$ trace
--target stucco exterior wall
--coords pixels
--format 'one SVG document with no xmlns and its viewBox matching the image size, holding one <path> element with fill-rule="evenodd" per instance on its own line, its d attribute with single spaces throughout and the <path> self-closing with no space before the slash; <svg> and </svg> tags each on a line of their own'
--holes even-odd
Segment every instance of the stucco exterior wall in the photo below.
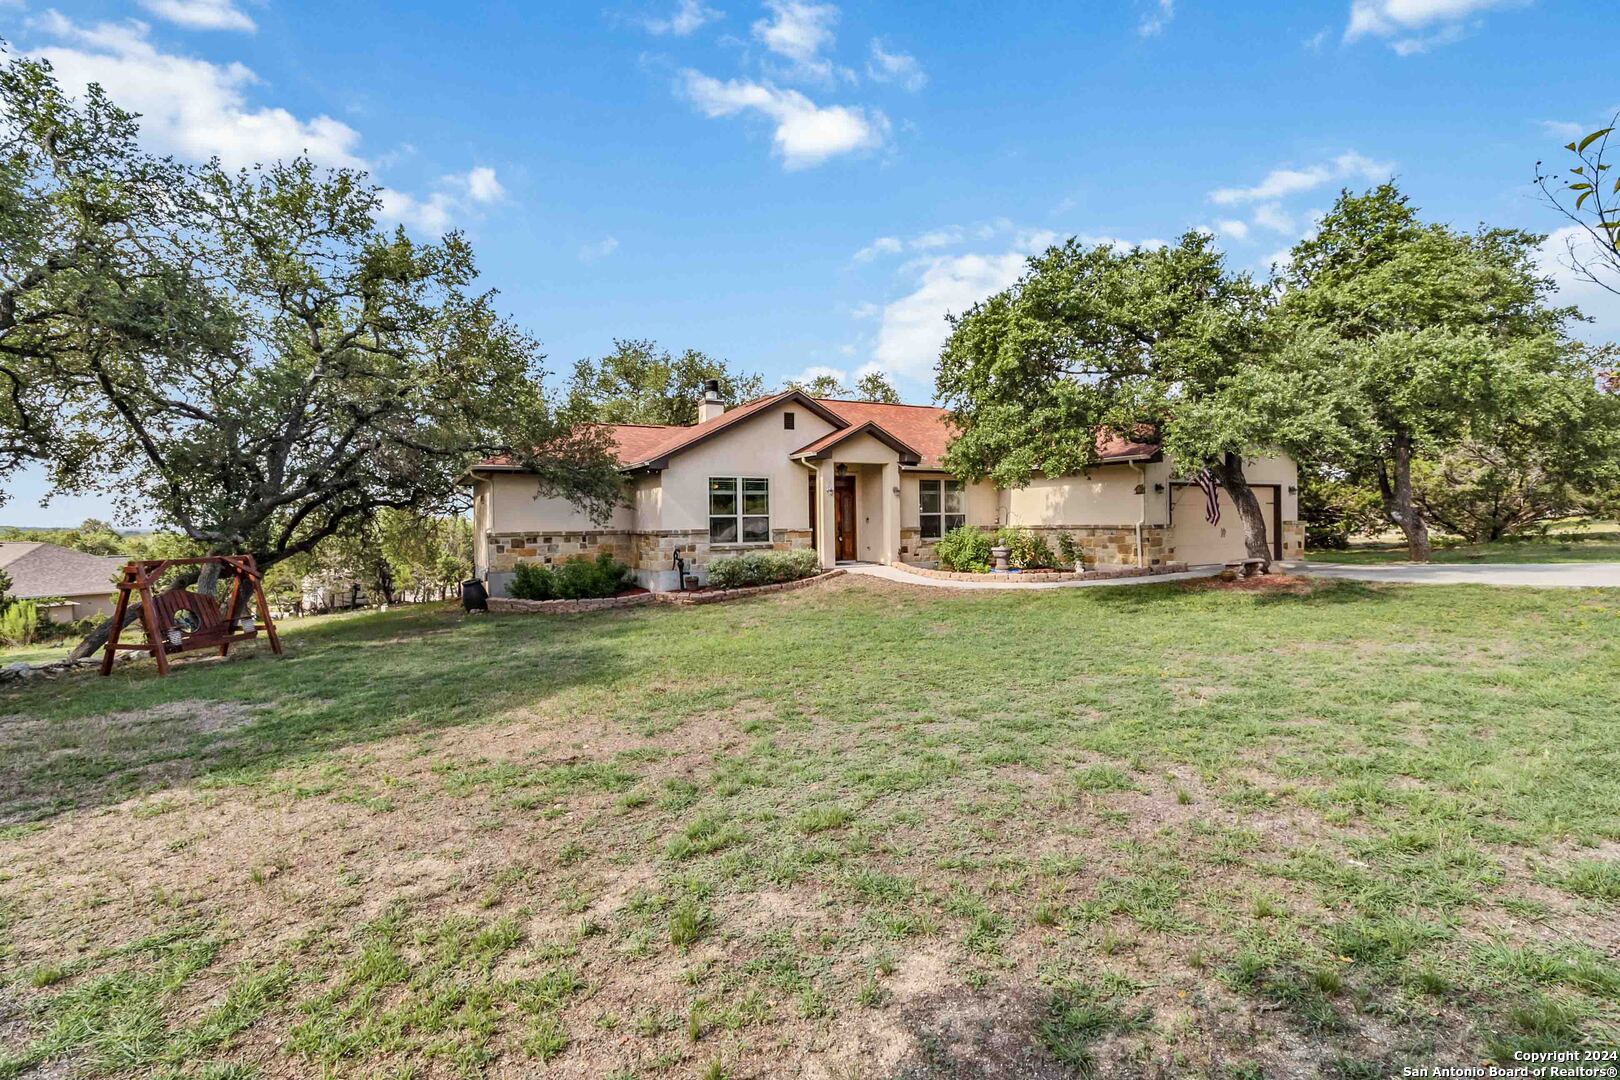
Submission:
<svg viewBox="0 0 1620 1080">
<path fill-rule="evenodd" d="M 598 523 L 564 498 L 539 496 L 535 478 L 516 473 L 493 473 L 487 475 L 491 493 L 488 518 L 483 531 L 497 533 L 631 531 L 636 527 L 634 510 L 628 501 L 617 507 L 608 522 Z"/>
<path fill-rule="evenodd" d="M 765 409 L 704 443 L 673 457 L 661 478 L 661 511 L 657 530 L 708 530 L 708 482 L 711 477 L 764 477 L 770 480 L 770 521 L 772 530 L 806 530 L 810 529 L 809 473 L 805 466 L 791 460 L 789 454 L 834 430 L 830 424 L 813 413 L 791 403 Z M 795 429 L 784 430 L 782 415 L 786 411 L 795 412 Z"/>
</svg>

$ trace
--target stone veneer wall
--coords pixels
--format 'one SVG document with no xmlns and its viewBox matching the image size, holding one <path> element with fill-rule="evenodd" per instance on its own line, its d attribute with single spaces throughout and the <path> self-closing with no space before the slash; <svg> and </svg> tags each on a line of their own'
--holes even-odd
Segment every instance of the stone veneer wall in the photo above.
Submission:
<svg viewBox="0 0 1620 1080">
<path fill-rule="evenodd" d="M 633 553 L 633 533 L 621 531 L 560 532 L 488 533 L 486 537 L 489 570 L 493 572 L 509 572 L 520 562 L 536 562 L 546 565 L 553 565 L 582 557 L 593 559 L 600 553 L 605 552 L 629 564 Z"/>
<path fill-rule="evenodd" d="M 1282 559 L 1290 561 L 1304 559 L 1305 539 L 1306 531 L 1304 521 L 1283 521 L 1282 526 Z"/>
<path fill-rule="evenodd" d="M 1134 525 L 1104 526 L 1043 525 L 1026 527 L 1031 531 L 1043 537 L 1054 552 L 1058 553 L 1058 536 L 1065 533 L 1072 534 L 1081 545 L 1086 564 L 1100 566 L 1136 566 L 1136 531 Z M 922 539 L 918 528 L 903 528 L 901 532 L 902 562 L 928 566 L 937 562 L 936 541 Z M 1167 562 L 1168 544 L 1168 530 L 1166 526 L 1148 525 L 1142 528 L 1143 555 L 1146 566 L 1158 566 Z"/>
</svg>

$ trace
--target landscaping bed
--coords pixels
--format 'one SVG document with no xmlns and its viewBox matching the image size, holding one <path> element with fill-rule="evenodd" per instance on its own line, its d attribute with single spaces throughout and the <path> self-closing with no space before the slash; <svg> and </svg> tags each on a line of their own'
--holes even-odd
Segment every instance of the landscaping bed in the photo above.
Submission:
<svg viewBox="0 0 1620 1080">
<path fill-rule="evenodd" d="M 500 613 L 543 613 L 560 614 L 661 604 L 693 605 L 710 604 L 759 595 L 800 589 L 843 574 L 843 570 L 836 569 L 792 581 L 729 589 L 706 587 L 694 590 L 653 593 L 644 589 L 630 590 L 613 597 L 591 599 L 536 601 L 515 599 L 508 597 L 491 597 L 488 602 L 490 611 Z"/>
<path fill-rule="evenodd" d="M 981 572 L 962 572 L 935 569 L 895 562 L 894 567 L 905 572 L 928 578 L 1009 585 L 1100 580 L 1153 576 L 1185 572 L 1188 566 L 1183 563 L 1170 563 L 1148 567 L 1129 566 L 1098 568 L 1079 572 L 1052 570 L 1020 570 L 1009 573 Z"/>
</svg>

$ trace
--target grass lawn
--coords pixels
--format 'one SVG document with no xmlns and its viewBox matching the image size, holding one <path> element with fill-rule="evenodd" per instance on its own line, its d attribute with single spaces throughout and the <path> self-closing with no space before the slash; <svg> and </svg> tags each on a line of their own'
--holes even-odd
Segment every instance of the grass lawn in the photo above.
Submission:
<svg viewBox="0 0 1620 1080">
<path fill-rule="evenodd" d="M 1515 1051 L 1615 1047 L 1620 1028 L 1620 592 L 1320 583 L 1161 585 L 1016 594 L 951 592 L 846 577 L 810 590 L 728 606 L 471 619 L 444 605 L 288 624 L 284 659 L 253 647 L 230 659 L 181 662 L 165 681 L 146 663 L 0 691 L 0 1046 L 0 1074 L 224 1078 L 329 1076 L 830 1077 L 1384 1077 L 1406 1064 L 1509 1062 Z"/>
<path fill-rule="evenodd" d="M 1595 561 L 1620 563 L 1620 532 L 1574 532 L 1554 534 L 1544 538 L 1531 537 L 1477 544 L 1437 542 L 1432 551 L 1432 561 L 1436 563 L 1550 563 Z M 1309 550 L 1306 557 L 1311 562 L 1357 565 L 1407 562 L 1407 549 L 1404 543 L 1382 542 L 1356 545 L 1346 550 Z"/>
</svg>

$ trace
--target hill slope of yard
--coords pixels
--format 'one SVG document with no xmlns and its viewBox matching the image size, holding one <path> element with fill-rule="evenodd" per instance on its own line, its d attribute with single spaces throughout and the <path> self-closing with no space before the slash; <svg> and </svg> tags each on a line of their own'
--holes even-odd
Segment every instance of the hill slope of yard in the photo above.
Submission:
<svg viewBox="0 0 1620 1080">
<path fill-rule="evenodd" d="M 1383 1076 L 1407 1064 L 1510 1060 L 1515 1050 L 1615 1046 L 1620 1034 L 1620 597 L 1613 593 L 1294 583 L 1275 590 L 1169 585 L 1017 595 L 954 593 L 851 579 L 747 604 L 564 617 L 464 617 L 450 608 L 418 608 L 288 626 L 284 659 L 257 648 L 154 678 L 149 665 L 0 692 L 0 1076 L 93 1074 L 97 1076 L 619 1076 Z"/>
</svg>

